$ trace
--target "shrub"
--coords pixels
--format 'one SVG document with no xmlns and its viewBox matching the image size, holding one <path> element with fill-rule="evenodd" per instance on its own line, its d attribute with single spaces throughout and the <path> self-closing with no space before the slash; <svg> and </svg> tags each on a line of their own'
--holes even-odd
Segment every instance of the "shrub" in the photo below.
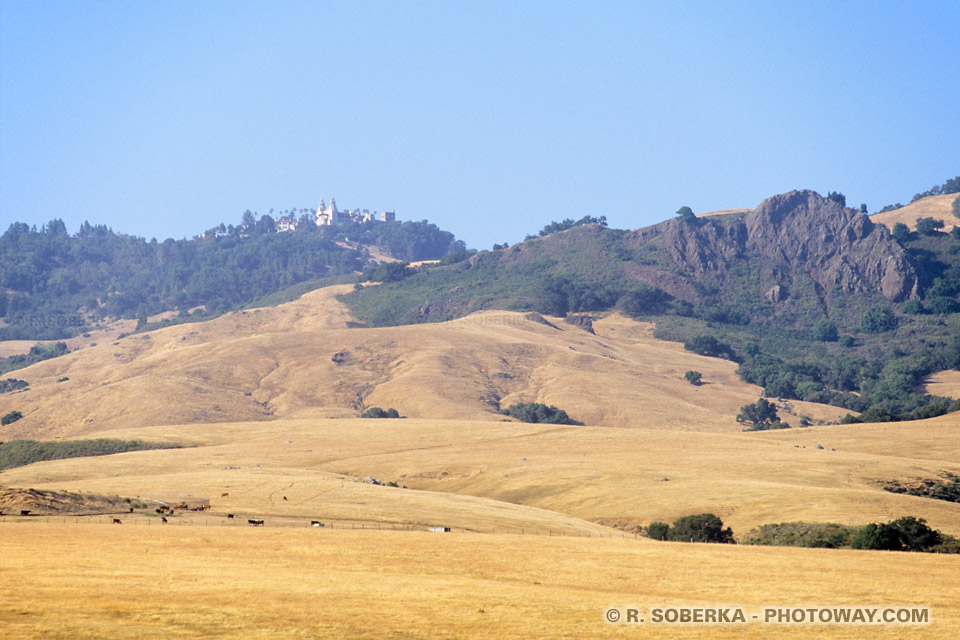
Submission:
<svg viewBox="0 0 960 640">
<path fill-rule="evenodd" d="M 6 426 L 15 422 L 21 419 L 24 415 L 19 411 L 14 410 L 8 413 L 1 418 L 0 419 L 0 425 Z"/>
<path fill-rule="evenodd" d="M 815 340 L 822 342 L 836 342 L 839 337 L 837 327 L 835 323 L 827 318 L 823 318 L 817 322 L 813 329 L 813 335 Z"/>
<path fill-rule="evenodd" d="M 516 403 L 505 409 L 501 409 L 499 413 L 504 415 L 508 415 L 524 422 L 533 423 L 574 424 L 579 424 L 571 419 L 565 411 L 556 407 L 538 403 Z"/>
<path fill-rule="evenodd" d="M 902 244 L 908 241 L 910 236 L 910 231 L 906 224 L 901 222 L 897 222 L 894 226 L 892 230 L 892 234 L 896 240 Z"/>
<path fill-rule="evenodd" d="M 957 197 L 952 204 L 952 211 L 955 217 L 960 218 L 960 197 Z"/>
<path fill-rule="evenodd" d="M 658 521 L 652 523 L 647 527 L 646 536 L 649 538 L 662 541 L 667 540 L 670 529 L 669 525 L 663 522 Z"/>
<path fill-rule="evenodd" d="M 13 378 L 8 378 L 0 381 L 0 393 L 11 392 L 26 388 L 28 385 L 27 381 Z"/>
<path fill-rule="evenodd" d="M 944 228 L 944 221 L 930 217 L 925 217 L 917 219 L 917 232 L 923 235 L 935 235 L 938 229 Z"/>
<path fill-rule="evenodd" d="M 684 206 L 677 210 L 676 214 L 683 222 L 688 223 L 696 221 L 696 217 L 691 208 L 687 206 Z"/>
<path fill-rule="evenodd" d="M 884 524 L 870 523 L 860 528 L 852 535 L 851 546 L 854 549 L 889 550 L 902 550 L 902 545 L 899 533 L 897 529 L 889 524 Z"/>
<path fill-rule="evenodd" d="M 847 348 L 851 348 L 855 346 L 856 342 L 854 337 L 848 334 L 845 334 L 840 336 L 838 340 L 838 344 L 842 347 Z"/>
<path fill-rule="evenodd" d="M 876 334 L 885 332 L 896 328 L 897 324 L 896 318 L 890 308 L 885 306 L 875 306 L 866 311 L 861 318 L 861 330 L 867 333 L 872 333 Z"/>
<path fill-rule="evenodd" d="M 849 545 L 855 528 L 833 523 L 819 523 L 789 522 L 785 523 L 763 525 L 747 534 L 742 541 L 747 544 L 769 546 L 789 546 L 823 548 L 839 548 Z"/>
<path fill-rule="evenodd" d="M 399 413 L 396 409 L 392 408 L 385 410 L 379 407 L 370 407 L 361 414 L 361 418 L 373 418 L 378 419 L 399 418 L 401 417 Z"/>
<path fill-rule="evenodd" d="M 897 519 L 888 524 L 896 529 L 899 535 L 903 550 L 910 551 L 922 551 L 942 543 L 942 538 L 940 532 L 929 527 L 924 519 L 908 516 Z"/>
<path fill-rule="evenodd" d="M 901 309 L 902 313 L 910 315 L 918 315 L 923 314 L 924 310 L 921 304 L 918 300 L 914 299 L 910 299 L 905 302 L 901 305 Z"/>
<path fill-rule="evenodd" d="M 755 427 L 759 427 L 765 425 L 769 426 L 776 422 L 779 422 L 777 410 L 775 405 L 764 398 L 760 398 L 756 403 L 745 405 L 741 407 L 740 412 L 736 418 L 738 422 L 745 423 L 749 423 Z"/>
<path fill-rule="evenodd" d="M 361 277 L 361 282 L 379 282 L 383 283 L 400 281 L 414 274 L 415 270 L 410 268 L 407 263 L 403 262 L 397 263 L 383 263 L 373 268 L 368 269 L 364 271 Z"/>
<path fill-rule="evenodd" d="M 697 386 L 701 384 L 702 379 L 702 375 L 700 372 L 691 370 L 685 373 L 685 378 L 691 385 Z"/>
<path fill-rule="evenodd" d="M 733 543 L 733 531 L 729 528 L 723 529 L 722 519 L 711 513 L 705 513 L 682 517 L 675 521 L 668 533 L 668 539 L 675 541 L 705 542 L 712 543 Z"/>
<path fill-rule="evenodd" d="M 684 341 L 684 348 L 697 354 L 712 357 L 717 357 L 735 361 L 736 355 L 732 347 L 728 344 L 719 341 L 712 336 L 705 335 L 701 335 L 688 340 Z"/>
</svg>

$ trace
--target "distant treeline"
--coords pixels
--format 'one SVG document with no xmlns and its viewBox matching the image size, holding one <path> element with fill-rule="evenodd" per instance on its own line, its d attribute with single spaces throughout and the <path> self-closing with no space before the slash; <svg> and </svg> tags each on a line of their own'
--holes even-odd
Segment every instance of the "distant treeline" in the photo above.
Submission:
<svg viewBox="0 0 960 640">
<path fill-rule="evenodd" d="M 372 247 L 403 260 L 439 259 L 451 251 L 463 251 L 464 244 L 427 221 L 353 224 L 318 227 L 308 219 L 293 232 L 276 233 L 270 216 L 263 216 L 259 222 L 228 228 L 193 239 L 156 241 L 117 233 L 102 225 L 85 224 L 72 236 L 59 218 L 38 229 L 23 223 L 13 223 L 0 238 L 0 316 L 8 325 L 0 328 L 0 339 L 59 339 L 73 336 L 103 319 L 143 317 L 169 310 L 184 310 L 203 305 L 214 315 L 240 306 L 301 282 L 359 272 L 368 261 L 366 249 Z"/>
<path fill-rule="evenodd" d="M 18 440 L 0 443 L 0 471 L 7 469 L 23 466 L 36 462 L 80 457 L 99 456 L 135 451 L 159 449 L 182 448 L 180 444 L 151 443 L 140 441 L 128 441 L 108 439 L 93 439 L 91 440 L 61 441 L 50 441 Z"/>
</svg>

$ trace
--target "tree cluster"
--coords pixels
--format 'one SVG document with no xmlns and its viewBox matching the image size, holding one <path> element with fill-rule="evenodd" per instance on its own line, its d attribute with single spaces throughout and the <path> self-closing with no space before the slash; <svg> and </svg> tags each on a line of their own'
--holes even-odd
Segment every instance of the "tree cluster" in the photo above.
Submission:
<svg viewBox="0 0 960 640">
<path fill-rule="evenodd" d="M 579 423 L 570 418 L 565 411 L 554 406 L 537 403 L 519 403 L 508 406 L 506 409 L 501 409 L 499 413 L 513 417 L 524 422 L 533 423 L 545 423 L 571 425 Z"/>
<path fill-rule="evenodd" d="M 645 536 L 657 540 L 684 542 L 729 543 L 734 542 L 732 529 L 723 527 L 723 522 L 719 517 L 711 513 L 705 513 L 681 517 L 674 522 L 672 527 L 663 522 L 653 522 L 646 528 Z"/>
</svg>

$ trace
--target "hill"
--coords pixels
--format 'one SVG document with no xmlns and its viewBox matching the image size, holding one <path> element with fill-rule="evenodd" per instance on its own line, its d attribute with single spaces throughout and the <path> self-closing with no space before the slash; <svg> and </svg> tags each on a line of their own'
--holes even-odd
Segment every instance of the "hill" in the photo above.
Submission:
<svg viewBox="0 0 960 640">
<path fill-rule="evenodd" d="M 140 318 L 138 325 L 146 324 L 149 316 L 173 312 L 179 322 L 196 315 L 206 317 L 248 305 L 264 297 L 311 281 L 313 289 L 348 275 L 349 282 L 369 263 L 386 258 L 410 261 L 437 259 L 464 246 L 451 235 L 426 222 L 349 223 L 318 227 L 307 219 L 293 231 L 277 232 L 269 215 L 259 221 L 190 239 L 157 241 L 115 233 L 104 226 L 84 224 L 76 234 L 69 235 L 62 220 L 53 220 L 41 229 L 13 222 L 0 239 L 0 340 L 62 339 L 80 335 L 97 326 L 123 318 Z"/>
<path fill-rule="evenodd" d="M 824 402 L 867 413 L 870 420 L 921 418 L 957 409 L 949 401 L 913 393 L 924 375 L 960 367 L 960 257 L 955 236 L 939 232 L 898 240 L 863 213 L 807 190 L 770 197 L 754 210 L 700 218 L 690 215 L 632 232 L 587 223 L 492 252 L 482 252 L 454 264 L 408 272 L 388 282 L 348 293 L 342 297 L 358 320 L 374 327 L 444 321 L 484 309 L 535 311 L 553 316 L 614 311 L 657 324 L 656 337 L 692 344 L 703 337 L 720 341 L 746 381 L 761 385 L 769 396 Z"/>
<path fill-rule="evenodd" d="M 960 196 L 955 193 L 924 197 L 902 207 L 869 216 L 873 222 L 884 225 L 892 230 L 896 223 L 903 223 L 912 231 L 916 231 L 917 220 L 929 217 L 944 223 L 944 230 L 948 231 L 955 226 L 960 226 L 960 219 L 953 214 L 953 204 Z"/>
<path fill-rule="evenodd" d="M 0 394 L 0 416 L 16 409 L 25 417 L 0 431 L 5 439 L 74 437 L 120 427 L 313 417 L 357 417 L 367 406 L 394 407 L 408 417 L 502 420 L 497 410 L 515 402 L 543 402 L 560 406 L 583 423 L 616 426 L 643 425 L 666 429 L 731 431 L 741 429 L 734 419 L 740 406 L 755 401 L 761 389 L 738 380 L 733 362 L 698 355 L 653 337 L 653 327 L 614 314 L 593 323 L 594 334 L 558 319 L 514 312 L 483 312 L 451 322 L 407 327 L 351 328 L 354 320 L 337 296 L 352 289 L 346 285 L 321 289 L 278 307 L 232 312 L 209 322 L 174 326 L 83 349 L 16 371 L 31 386 L 14 394 Z M 811 403 L 795 402 L 792 411 L 815 420 L 838 420 L 845 411 Z M 706 384 L 694 387 L 683 378 L 686 370 L 700 370 Z"/>
</svg>

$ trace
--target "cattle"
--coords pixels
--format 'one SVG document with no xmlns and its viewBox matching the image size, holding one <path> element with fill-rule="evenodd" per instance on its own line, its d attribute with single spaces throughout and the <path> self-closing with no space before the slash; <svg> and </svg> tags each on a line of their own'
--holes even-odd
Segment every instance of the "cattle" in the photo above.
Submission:
<svg viewBox="0 0 960 640">
<path fill-rule="evenodd" d="M 31 512 L 31 510 L 22 509 L 20 512 L 20 515 L 23 516 L 29 516 Z"/>
<path fill-rule="evenodd" d="M 264 520 L 260 520 L 248 519 L 248 524 L 252 526 L 263 526 L 264 524 Z"/>
<path fill-rule="evenodd" d="M 224 492 L 221 494 L 221 498 L 230 496 L 228 492 Z"/>
<path fill-rule="evenodd" d="M 235 515 L 231 513 L 228 513 L 226 517 L 229 519 L 234 519 Z"/>
<path fill-rule="evenodd" d="M 113 524 L 121 524 L 121 520 L 118 518 L 113 518 L 112 521 Z"/>
<path fill-rule="evenodd" d="M 289 499 L 285 496 L 283 496 L 283 501 L 287 501 Z"/>
<path fill-rule="evenodd" d="M 321 522 L 317 521 L 311 521 L 310 524 L 314 527 L 322 527 L 325 525 Z"/>
<path fill-rule="evenodd" d="M 130 507 L 129 509 L 129 513 L 133 513 L 134 511 L 134 507 Z"/>
<path fill-rule="evenodd" d="M 166 524 L 168 521 L 166 517 L 161 517 L 161 522 L 164 524 Z"/>
</svg>

